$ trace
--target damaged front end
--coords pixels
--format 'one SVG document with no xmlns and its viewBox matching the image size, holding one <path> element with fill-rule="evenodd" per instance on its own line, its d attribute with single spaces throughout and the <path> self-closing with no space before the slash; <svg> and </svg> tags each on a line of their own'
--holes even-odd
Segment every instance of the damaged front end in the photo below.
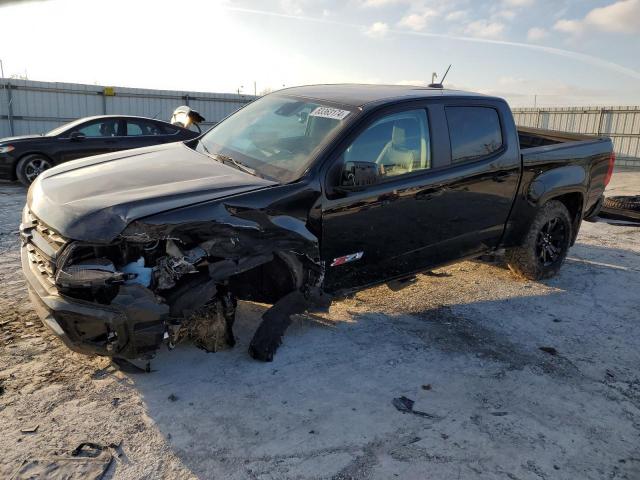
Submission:
<svg viewBox="0 0 640 480">
<path fill-rule="evenodd" d="M 129 359 L 149 359 L 165 340 L 170 346 L 187 339 L 208 351 L 217 351 L 235 345 L 232 328 L 238 299 L 271 303 L 275 306 L 265 314 L 250 348 L 252 356 L 264 360 L 271 360 L 289 323 L 289 315 L 303 312 L 319 293 L 322 276 L 317 240 L 300 221 L 292 217 L 267 215 L 258 211 L 237 210 L 221 205 L 227 217 L 225 221 L 191 222 L 172 225 L 135 221 L 110 244 L 69 241 L 58 235 L 59 243 L 48 250 L 42 246 L 48 242 L 42 231 L 53 232 L 32 215 L 21 226 L 23 245 L 23 266 L 31 287 L 32 299 L 43 320 L 73 349 L 80 352 Z M 40 264 L 48 265 L 43 273 Z"/>
</svg>

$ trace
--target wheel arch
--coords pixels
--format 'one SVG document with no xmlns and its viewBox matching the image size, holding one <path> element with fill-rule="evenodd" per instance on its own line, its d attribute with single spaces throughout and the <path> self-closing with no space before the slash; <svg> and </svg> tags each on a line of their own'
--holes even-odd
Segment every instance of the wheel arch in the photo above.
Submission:
<svg viewBox="0 0 640 480">
<path fill-rule="evenodd" d="M 560 195 L 552 196 L 545 201 L 544 204 L 554 200 L 560 202 L 567 208 L 572 222 L 572 231 L 571 246 L 575 243 L 579 230 L 582 221 L 583 215 L 585 196 L 583 192 L 579 191 L 575 191 L 573 192 L 565 193 Z"/>
<path fill-rule="evenodd" d="M 302 260 L 294 253 L 280 251 L 275 252 L 272 259 L 249 270 L 232 276 L 228 279 L 231 290 L 241 299 L 245 299 L 267 303 L 274 303 L 290 292 L 301 289 L 305 284 L 305 274 L 307 270 Z"/>
</svg>

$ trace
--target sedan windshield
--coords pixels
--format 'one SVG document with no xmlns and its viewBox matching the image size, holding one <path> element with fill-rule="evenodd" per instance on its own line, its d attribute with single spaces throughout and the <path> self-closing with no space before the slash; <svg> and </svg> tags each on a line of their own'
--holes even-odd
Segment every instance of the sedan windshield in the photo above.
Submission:
<svg viewBox="0 0 640 480">
<path fill-rule="evenodd" d="M 62 125 L 46 133 L 45 136 L 51 137 L 56 136 L 65 132 L 69 129 L 86 121 L 86 118 L 80 118 L 82 119 L 75 120 Z"/>
<path fill-rule="evenodd" d="M 268 95 L 257 100 L 226 119 L 203 136 L 196 146 L 196 150 L 217 160 L 224 159 L 231 160 L 227 164 L 239 164 L 252 170 L 259 175 L 285 183 L 295 180 L 301 176 L 308 167 L 314 152 L 324 141 L 334 134 L 352 112 L 323 104 L 316 100 L 302 99 L 278 95 Z"/>
</svg>

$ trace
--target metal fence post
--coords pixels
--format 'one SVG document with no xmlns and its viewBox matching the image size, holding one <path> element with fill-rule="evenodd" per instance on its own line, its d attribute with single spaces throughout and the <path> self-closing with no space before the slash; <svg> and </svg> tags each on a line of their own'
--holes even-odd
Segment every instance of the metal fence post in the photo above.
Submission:
<svg viewBox="0 0 640 480">
<path fill-rule="evenodd" d="M 10 134 L 12 136 L 16 135 L 15 134 L 13 116 L 13 104 L 12 106 L 13 100 L 12 93 L 11 91 L 12 87 L 11 82 L 7 81 L 5 88 L 7 92 L 7 109 Z"/>
</svg>

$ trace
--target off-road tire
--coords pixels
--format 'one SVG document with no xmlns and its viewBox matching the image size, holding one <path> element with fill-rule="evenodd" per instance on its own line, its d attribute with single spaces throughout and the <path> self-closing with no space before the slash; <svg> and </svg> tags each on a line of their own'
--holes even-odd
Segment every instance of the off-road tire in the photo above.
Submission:
<svg viewBox="0 0 640 480">
<path fill-rule="evenodd" d="M 508 265 L 511 271 L 520 276 L 532 280 L 538 280 L 550 278 L 556 275 L 564 262 L 570 246 L 572 235 L 572 224 L 570 215 L 565 205 L 558 201 L 551 200 L 540 208 L 529 229 L 521 245 L 507 249 L 505 256 Z M 555 252 L 554 257 L 549 257 L 549 244 Z M 555 232 L 552 236 L 550 231 Z"/>
<path fill-rule="evenodd" d="M 604 201 L 604 208 L 638 211 L 640 211 L 640 194 L 635 196 L 622 196 L 606 197 Z"/>
<path fill-rule="evenodd" d="M 45 167 L 41 170 L 43 171 L 53 166 L 53 162 L 45 156 L 38 154 L 30 154 L 32 155 L 27 155 L 20 159 L 16 167 L 16 174 L 17 178 L 24 186 L 29 187 L 30 185 L 36 177 L 30 174 L 30 169 L 39 164 Z"/>
</svg>

